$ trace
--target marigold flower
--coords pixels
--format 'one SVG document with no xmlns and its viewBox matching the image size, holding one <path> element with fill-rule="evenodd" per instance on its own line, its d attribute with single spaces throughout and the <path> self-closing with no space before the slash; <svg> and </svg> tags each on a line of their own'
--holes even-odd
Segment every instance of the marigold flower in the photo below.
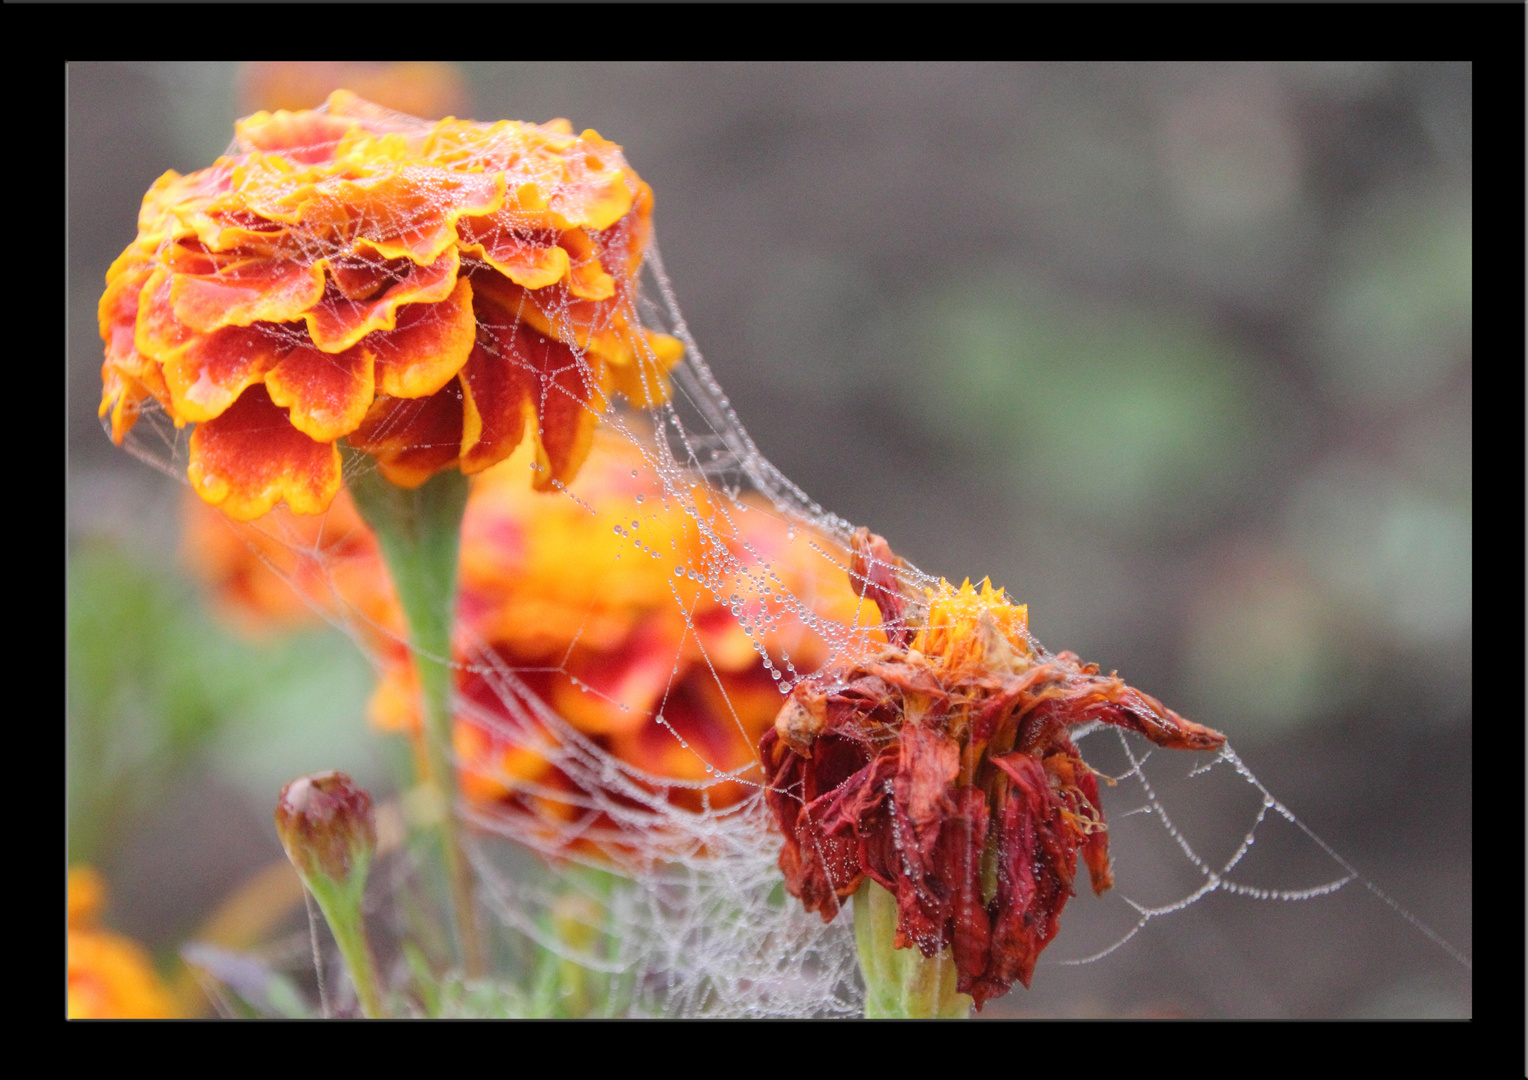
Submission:
<svg viewBox="0 0 1528 1080">
<path fill-rule="evenodd" d="M 374 103 L 414 116 L 437 116 L 466 109 L 468 97 L 461 72 L 453 64 L 433 62 L 325 61 L 255 61 L 239 65 L 238 96 L 244 110 L 306 109 L 326 99 L 334 88 L 343 87 Z"/>
<path fill-rule="evenodd" d="M 536 463 L 529 446 L 476 477 L 463 522 L 456 628 L 459 714 L 454 736 L 463 793 L 482 809 L 518 817 L 547 844 L 582 816 L 589 794 L 557 764 L 557 737 L 537 724 L 512 721 L 500 670 L 512 672 L 522 691 L 539 699 L 579 734 L 665 790 L 670 803 L 693 810 L 731 807 L 758 790 L 757 746 L 782 701 L 779 687 L 829 661 L 833 649 L 863 650 L 863 640 L 885 644 L 879 628 L 852 626 L 875 619 L 846 583 L 842 570 L 760 502 L 721 506 L 700 486 L 678 498 L 666 492 L 643 455 L 617 434 L 597 434 L 580 476 L 561 493 L 536 493 L 522 479 Z M 234 525 L 196 499 L 189 499 L 186 551 L 216 599 L 248 625 L 284 624 L 291 616 L 294 588 L 314 608 L 338 616 L 357 628 L 382 670 L 368 713 L 378 729 L 414 734 L 419 730 L 419 691 L 399 612 L 373 539 L 341 493 L 326 516 L 300 517 L 278 511 L 255 522 Z M 813 630 L 800 617 L 807 609 L 824 620 Z M 778 598 L 789 595 L 801 607 L 783 612 Z M 607 820 L 579 833 L 585 837 L 611 824 Z M 714 522 L 706 535 L 696 517 Z"/>
<path fill-rule="evenodd" d="M 279 505 L 254 523 L 233 523 L 187 488 L 182 514 L 181 557 L 204 583 L 217 610 L 249 637 L 260 639 L 317 621 L 318 612 L 340 613 L 392 636 L 403 636 L 404 629 L 390 583 L 382 568 L 374 537 L 362 521 L 348 495 L 342 491 L 323 515 L 298 515 Z M 365 610 L 352 610 L 352 601 L 369 603 Z"/>
<path fill-rule="evenodd" d="M 87 867 L 76 867 L 69 870 L 67 950 L 68 983 L 67 1004 L 69 1018 L 116 1019 L 170 1018 L 181 1015 L 172 995 L 157 975 L 145 950 L 135 941 L 102 929 L 98 920 L 106 898 L 105 883 L 97 872 Z"/>
<path fill-rule="evenodd" d="M 1098 720 L 1137 731 L 1163 747 L 1197 750 L 1218 749 L 1225 736 L 1180 717 L 1153 699 L 1069 652 L 1046 655 L 1027 634 L 1027 610 L 990 585 L 954 587 L 944 580 L 911 603 L 895 576 L 898 561 L 882 539 L 862 529 L 856 538 L 855 585 L 880 607 L 891 647 L 799 683 L 761 743 L 770 805 L 786 838 L 779 861 L 790 892 L 830 921 L 867 875 L 897 898 L 897 948 L 916 947 L 928 958 L 949 947 L 958 973 L 958 989 L 980 1005 L 1019 981 L 1028 986 L 1038 955 L 1056 934 L 1081 851 L 1096 893 L 1112 885 L 1105 824 L 1096 778 L 1067 734 L 1076 725 Z"/>
<path fill-rule="evenodd" d="M 627 165 L 618 148 L 590 130 L 575 136 L 567 122 L 481 124 L 449 118 L 432 126 L 336 91 L 323 111 L 259 113 L 238 122 L 234 149 L 207 169 L 185 176 L 169 171 L 147 192 L 140 212 L 138 237 L 111 266 L 99 312 L 105 355 L 100 413 L 119 444 L 150 397 L 179 425 L 194 423 L 187 474 L 200 497 L 241 521 L 260 516 L 281 501 L 301 515 L 327 509 L 341 485 L 340 440 L 374 457 L 389 481 L 412 488 L 443 469 L 478 473 L 509 455 L 526 438 L 536 450 L 538 488 L 572 480 L 588 450 L 596 417 L 617 393 L 644 408 L 667 397 L 666 372 L 683 353 L 678 340 L 642 329 L 633 304 L 650 229 L 652 191 Z"/>
<path fill-rule="evenodd" d="M 689 492 L 702 517 L 717 521 L 715 534 L 705 535 L 691 508 L 664 494 L 647 464 L 627 445 L 613 437 L 600 443 L 567 498 L 549 499 L 527 490 L 518 476 L 530 463 L 521 453 L 477 481 L 464 523 L 458 617 L 465 641 L 480 643 L 457 682 L 463 716 L 455 730 L 464 793 L 515 818 L 544 845 L 597 846 L 614 823 L 589 811 L 589 792 L 558 763 L 558 740 L 523 710 L 517 718 L 497 671 L 512 671 L 523 693 L 536 697 L 581 735 L 631 768 L 650 790 L 662 790 L 670 803 L 695 811 L 731 807 L 758 789 L 757 744 L 779 708 L 782 659 L 805 673 L 828 660 L 827 643 L 795 613 L 770 609 L 760 585 L 791 595 L 825 618 L 853 627 L 860 604 L 834 568 L 760 502 L 731 509 L 730 521 L 713 518 L 711 498 L 702 487 Z M 410 657 L 394 649 L 371 708 L 374 722 L 414 725 Z"/>
</svg>

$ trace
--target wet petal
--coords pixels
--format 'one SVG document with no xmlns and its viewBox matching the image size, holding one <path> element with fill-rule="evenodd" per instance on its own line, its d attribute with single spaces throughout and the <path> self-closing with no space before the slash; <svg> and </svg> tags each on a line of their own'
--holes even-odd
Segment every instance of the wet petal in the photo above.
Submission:
<svg viewBox="0 0 1528 1080">
<path fill-rule="evenodd" d="M 356 344 L 373 331 L 395 329 L 401 306 L 415 304 L 432 304 L 449 299 L 458 285 L 459 258 L 453 247 L 428 267 L 407 263 L 404 275 L 378 297 L 364 300 L 349 299 L 337 289 L 322 294 L 302 316 L 307 323 L 314 345 L 326 352 L 339 352 Z"/>
<path fill-rule="evenodd" d="M 597 301 L 609 299 L 615 295 L 615 282 L 601 264 L 598 247 L 586 230 L 576 229 L 563 233 L 558 240 L 560 248 L 567 252 L 569 263 L 569 292 L 582 300 Z"/>
<path fill-rule="evenodd" d="M 210 420 L 222 414 L 250 386 L 261 381 L 266 371 L 277 364 L 294 340 L 289 334 L 284 340 L 278 327 L 227 327 L 208 334 L 197 333 L 180 320 L 170 299 L 173 277 L 163 268 L 156 270 L 143 287 L 134 341 L 138 353 L 156 363 L 168 392 L 165 399 L 177 424 Z"/>
<path fill-rule="evenodd" d="M 537 451 L 536 487 L 543 490 L 572 480 L 590 449 L 597 417 L 592 404 L 597 395 L 594 370 L 562 341 L 543 333 L 485 297 L 478 303 L 480 338 L 485 343 L 464 377 L 478 419 L 473 444 L 464 447 L 464 458 L 474 470 L 501 460 L 514 446 L 507 441 L 513 435 L 518 443 L 518 409 L 529 408 L 538 421 L 532 434 Z"/>
<path fill-rule="evenodd" d="M 432 264 L 456 243 L 455 221 L 465 215 L 491 213 L 504 202 L 504 174 L 447 172 L 428 165 L 400 164 L 378 175 L 359 180 L 327 179 L 305 191 L 295 213 L 306 228 L 319 228 L 338 237 L 358 236 L 384 258 L 406 258 L 420 265 Z"/>
<path fill-rule="evenodd" d="M 231 407 L 214 419 L 198 424 L 191 437 L 188 476 L 201 498 L 238 520 L 250 520 L 283 501 L 296 513 L 315 514 L 327 508 L 341 485 L 340 456 L 336 446 L 314 441 L 291 425 L 285 412 L 273 404 L 263 386 L 250 386 Z"/>
<path fill-rule="evenodd" d="M 156 365 L 136 349 L 135 336 L 140 293 L 153 272 L 131 249 L 114 263 L 107 276 L 107 287 L 99 306 L 99 323 L 106 350 L 102 370 L 103 388 L 98 413 L 101 418 L 111 414 L 111 436 L 118 445 L 135 424 L 141 402 L 159 389 L 167 399 L 168 391 Z"/>
<path fill-rule="evenodd" d="M 274 404 L 288 408 L 291 424 L 317 441 L 331 442 L 355 430 L 364 418 L 374 397 L 373 359 L 369 349 L 359 346 L 337 353 L 324 353 L 305 345 L 299 345 L 265 374 L 264 383 Z"/>
<path fill-rule="evenodd" d="M 505 363 L 502 357 L 492 355 L 480 344 L 475 346 L 461 373 L 461 381 L 465 391 L 462 452 L 463 472 L 479 472 L 509 456 L 522 440 L 528 413 L 534 421 L 533 401 L 536 381 L 519 365 Z"/>
<path fill-rule="evenodd" d="M 637 408 L 652 408 L 668 400 L 669 392 L 668 372 L 684 357 L 685 347 L 681 340 L 670 335 L 643 331 L 638 345 L 633 348 L 628 362 L 614 365 L 610 368 L 612 387 Z"/>
<path fill-rule="evenodd" d="M 439 303 L 413 303 L 398 309 L 392 326 L 365 337 L 364 346 L 375 358 L 377 388 L 381 393 L 404 398 L 424 397 L 437 393 L 461 371 L 473 350 L 477 327 L 472 300 L 472 285 L 463 277 Z"/>
<path fill-rule="evenodd" d="M 534 290 L 554 284 L 568 274 L 570 265 L 569 253 L 556 243 L 556 233 L 549 229 L 518 228 L 503 219 L 508 215 L 500 214 L 482 218 L 465 217 L 456 224 L 464 255 L 481 258 L 515 284 Z"/>
<path fill-rule="evenodd" d="M 463 395 L 459 382 L 453 382 L 430 397 L 413 399 L 382 396 L 376 398 L 361 425 L 347 439 L 352 447 L 375 456 L 383 473 L 393 484 L 412 489 L 458 460 L 462 435 Z"/>
<path fill-rule="evenodd" d="M 355 253 L 332 256 L 325 261 L 330 279 L 342 297 L 351 300 L 363 301 L 377 298 L 389 287 L 408 274 L 411 264 L 407 259 L 387 259 L 369 249 L 367 245 L 357 243 Z"/>
<path fill-rule="evenodd" d="M 556 187 L 548 201 L 553 211 L 571 227 L 582 226 L 597 230 L 609 228 L 631 209 L 637 181 L 630 182 L 617 145 L 603 140 L 593 129 L 586 129 L 580 137 L 583 153 L 565 158 L 569 183 Z"/>
<path fill-rule="evenodd" d="M 284 322 L 296 319 L 313 308 L 323 296 L 325 280 L 323 267 L 318 264 L 279 258 L 251 261 L 241 266 L 210 275 L 174 274 L 170 295 L 176 317 L 192 330 L 205 333 L 227 326 L 246 326 L 258 321 Z"/>
<path fill-rule="evenodd" d="M 950 905 L 952 957 L 961 976 L 971 982 L 985 971 L 990 948 L 991 924 L 982 892 L 981 867 L 989 826 L 989 811 L 985 792 L 968 786 L 959 793 L 956 806 L 943 830 L 937 857 L 940 878 L 953 886 Z"/>
<path fill-rule="evenodd" d="M 198 422 L 214 419 L 228 409 L 248 387 L 262 381 L 268 371 L 279 363 L 290 345 L 267 329 L 256 327 L 228 327 L 211 334 L 190 336 L 181 347 L 160 356 L 164 377 L 171 395 L 172 407 L 179 420 Z"/>
</svg>

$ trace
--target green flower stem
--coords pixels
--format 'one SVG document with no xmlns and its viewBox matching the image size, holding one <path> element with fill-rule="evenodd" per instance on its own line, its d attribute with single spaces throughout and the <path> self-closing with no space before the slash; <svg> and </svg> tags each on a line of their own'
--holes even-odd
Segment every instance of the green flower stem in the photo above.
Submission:
<svg viewBox="0 0 1528 1080">
<path fill-rule="evenodd" d="M 419 778 L 428 802 L 436 809 L 457 935 L 465 972 L 471 979 L 483 976 L 486 966 L 477 924 L 470 871 L 463 849 L 456 809 L 456 787 L 452 756 L 452 626 L 454 617 L 461 527 L 470 481 L 457 470 L 443 470 L 413 490 L 399 488 L 373 468 L 362 468 L 349 480 L 349 489 L 362 516 L 375 534 L 409 628 L 416 673 L 420 684 L 424 719 L 424 774 Z"/>
<path fill-rule="evenodd" d="M 611 900 L 624 882 L 614 874 L 596 867 L 566 866 L 567 884 L 553 899 L 541 922 L 544 931 L 568 952 L 538 946 L 532 1008 L 535 1016 L 565 1018 L 608 1017 L 618 1014 L 625 1005 L 627 977 L 591 970 L 571 958 L 580 954 L 614 959 L 619 949 L 619 942 L 609 931 Z"/>
<path fill-rule="evenodd" d="M 322 872 L 305 876 L 305 883 L 322 912 L 352 977 L 362 1013 L 369 1020 L 386 1017 L 371 948 L 366 934 L 362 906 L 370 854 L 358 853 L 349 876 L 344 881 L 337 881 Z"/>
<path fill-rule="evenodd" d="M 897 924 L 897 898 L 867 876 L 853 897 L 855 937 L 862 975 L 866 984 L 866 1018 L 963 1018 L 969 1016 L 973 999 L 956 991 L 957 971 L 948 949 L 927 960 L 916 947 L 894 948 Z"/>
</svg>

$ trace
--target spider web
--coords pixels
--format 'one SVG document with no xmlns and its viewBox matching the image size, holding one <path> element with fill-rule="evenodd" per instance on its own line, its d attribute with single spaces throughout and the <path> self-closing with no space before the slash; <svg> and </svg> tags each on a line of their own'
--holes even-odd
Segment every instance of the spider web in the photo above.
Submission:
<svg viewBox="0 0 1528 1080">
<path fill-rule="evenodd" d="M 670 394 L 647 409 L 619 400 L 599 408 L 596 452 L 580 477 L 519 501 L 522 512 L 534 499 L 614 542 L 578 548 L 576 596 L 589 596 L 587 618 L 566 641 L 517 652 L 486 631 L 457 640 L 458 720 L 499 750 L 501 763 L 519 752 L 542 764 L 534 774 L 463 758 L 500 797 L 462 800 L 483 903 L 504 936 L 570 961 L 613 987 L 608 1006 L 635 1015 L 803 1016 L 855 1015 L 862 1003 L 848 910 L 827 925 L 784 894 L 777 860 L 781 844 L 764 801 L 759 761 L 718 755 L 695 728 L 698 695 L 710 702 L 704 716 L 756 745 L 759 724 L 798 682 L 877 645 L 878 614 L 862 600 L 846 606 L 853 525 L 818 505 L 761 455 L 702 358 L 653 243 L 647 250 L 635 313 L 644 327 L 679 338 L 685 356 L 668 374 Z M 1116 957 L 1151 923 L 1176 917 L 1213 894 L 1267 903 L 1309 901 L 1360 882 L 1465 967 L 1471 962 L 1370 883 L 1274 797 L 1228 745 L 1217 755 L 1162 755 L 1118 730 L 1094 727 L 1074 733 L 1089 761 L 1114 782 L 1105 797 L 1119 884 L 1106 903 L 1115 920 L 1088 926 L 1092 941 L 1062 935 L 1042 960 L 1037 982 L 1056 965 L 1085 965 Z M 332 509 L 313 528 L 277 512 L 257 523 L 260 556 L 367 650 L 381 671 L 407 642 L 381 619 L 347 573 L 351 525 Z M 666 640 L 668 677 L 636 691 L 588 675 L 622 646 L 599 627 L 600 593 L 647 564 L 661 568 L 668 600 L 648 614 L 680 629 Z M 1247 805 L 1227 812 L 1239 825 L 1229 844 L 1175 820 L 1184 782 L 1234 787 Z M 127 444 L 137 456 L 183 480 L 189 435 L 149 401 Z M 1259 878 L 1257 854 L 1272 845 L 1304 846 L 1309 875 L 1295 882 Z M 575 347 L 576 370 L 542 382 L 549 397 L 594 382 L 592 368 Z M 350 270 L 396 281 L 399 266 L 380 260 Z M 522 470 L 524 488 L 539 464 L 522 453 L 497 468 Z M 937 579 L 907 565 L 899 571 L 912 587 L 932 586 Z M 620 738 L 587 718 L 624 716 Z M 359 454 L 346 460 L 347 478 L 377 465 Z M 425 122 L 394 116 L 392 131 L 423 131 Z M 1063 930 L 1093 899 L 1081 896 L 1064 913 Z M 272 335 L 298 335 L 301 326 L 270 328 Z M 1164 773 L 1175 781 L 1171 797 L 1158 787 Z M 725 659 L 712 653 L 723 640 L 733 649 Z M 582 716 L 569 702 L 596 701 Z M 737 630 L 751 651 L 739 660 Z"/>
</svg>

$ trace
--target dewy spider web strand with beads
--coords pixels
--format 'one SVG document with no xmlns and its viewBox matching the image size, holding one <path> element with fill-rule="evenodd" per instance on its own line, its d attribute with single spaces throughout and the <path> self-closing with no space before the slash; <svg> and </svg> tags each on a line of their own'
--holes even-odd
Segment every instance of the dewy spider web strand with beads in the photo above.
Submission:
<svg viewBox="0 0 1528 1080">
<path fill-rule="evenodd" d="M 468 847 L 480 890 L 502 923 L 593 971 L 630 976 L 629 1009 L 646 1013 L 776 1015 L 854 1012 L 854 955 L 842 918 L 826 923 L 777 897 L 779 842 L 768 803 L 798 796 L 768 784 L 756 750 L 740 757 L 713 739 L 756 744 L 786 695 L 815 677 L 830 691 L 855 664 L 895 646 L 863 569 L 855 582 L 854 527 L 814 503 L 758 453 L 692 340 L 652 242 L 613 310 L 585 296 L 606 290 L 588 240 L 547 241 L 549 219 L 502 221 L 494 236 L 462 223 L 508 193 L 476 173 L 477 197 L 450 183 L 424 200 L 368 158 L 373 258 L 336 257 L 333 242 L 295 244 L 297 274 L 267 275 L 273 295 L 257 315 L 286 315 L 321 261 L 355 327 L 342 333 L 318 315 L 263 331 L 288 360 L 311 334 L 325 364 L 364 369 L 369 358 L 343 354 L 374 337 L 369 364 L 388 373 L 360 439 L 375 455 L 343 463 L 347 481 L 381 468 L 397 481 L 455 462 L 481 476 L 465 526 L 461 607 L 450 661 L 456 670 L 456 766 L 464 782 L 464 816 L 484 837 L 498 833 L 544 857 L 541 876 L 497 864 L 506 848 L 479 840 Z M 382 726 L 412 731 L 408 641 L 360 524 L 338 503 L 316 517 L 253 513 L 256 554 L 362 642 L 384 675 L 371 711 Z M 482 431 L 471 432 L 472 373 L 442 397 L 438 375 L 387 362 L 400 326 L 450 336 L 456 294 L 489 271 L 518 274 L 519 301 L 495 298 L 505 287 L 474 288 L 480 364 L 500 362 L 549 332 L 564 350 L 552 365 L 533 349 L 527 360 L 546 374 L 524 401 L 538 417 L 517 457 L 507 434 L 491 444 L 511 457 L 485 465 Z M 201 423 L 209 391 L 194 364 L 157 382 L 119 332 L 109 333 L 104 412 L 133 451 L 172 471 L 197 445 L 165 421 Z M 269 116 L 253 129 L 285 133 L 306 124 L 349 148 L 399 160 L 432 126 L 341 97 L 337 111 Z M 168 240 L 154 231 L 187 227 L 201 244 L 223 236 L 192 212 L 167 225 L 163 201 L 178 182 L 161 182 L 145 203 L 146 236 L 119 261 L 152 298 L 174 282 L 150 268 Z M 1152 809 L 1208 884 L 1174 903 L 1143 908 L 1136 929 L 1215 890 L 1249 893 L 1226 878 L 1247 847 L 1213 873 L 1170 823 L 1126 744 Z M 599 947 L 583 947 L 548 926 L 547 915 L 584 901 L 601 919 Z M 248 284 L 248 271 L 210 261 L 184 269 L 207 290 Z M 941 584 L 897 559 L 881 567 L 912 597 Z M 271 397 L 293 402 L 291 424 L 313 438 L 313 409 L 279 380 Z M 457 286 L 415 280 L 443 258 L 435 249 L 456 250 Z M 400 409 L 400 391 L 435 395 L 446 419 Z M 620 174 L 619 150 L 586 132 L 605 172 Z M 552 446 L 546 421 L 569 416 L 576 435 Z M 252 579 L 235 555 L 220 580 L 247 590 Z M 613 896 L 580 866 L 636 883 Z M 233 238 L 258 249 L 272 229 L 248 228 Z M 1311 889 L 1268 892 L 1288 899 L 1338 888 L 1353 877 Z M 623 355 L 637 358 L 624 382 L 605 375 Z M 244 518 L 263 507 L 263 494 L 228 507 Z M 1042 664 L 1056 660 L 1025 633 L 1021 644 Z M 256 617 L 270 599 L 234 594 Z M 645 221 L 652 198 L 643 185 L 633 198 Z M 607 224 L 613 212 L 595 206 L 587 227 Z M 103 299 L 103 329 L 123 292 Z M 278 198 L 266 208 L 278 219 L 292 208 Z M 542 213 L 528 194 L 513 212 Z M 480 135 L 440 126 L 466 143 Z M 569 129 L 547 128 L 566 147 Z M 575 525 L 546 524 L 554 511 Z"/>
</svg>

